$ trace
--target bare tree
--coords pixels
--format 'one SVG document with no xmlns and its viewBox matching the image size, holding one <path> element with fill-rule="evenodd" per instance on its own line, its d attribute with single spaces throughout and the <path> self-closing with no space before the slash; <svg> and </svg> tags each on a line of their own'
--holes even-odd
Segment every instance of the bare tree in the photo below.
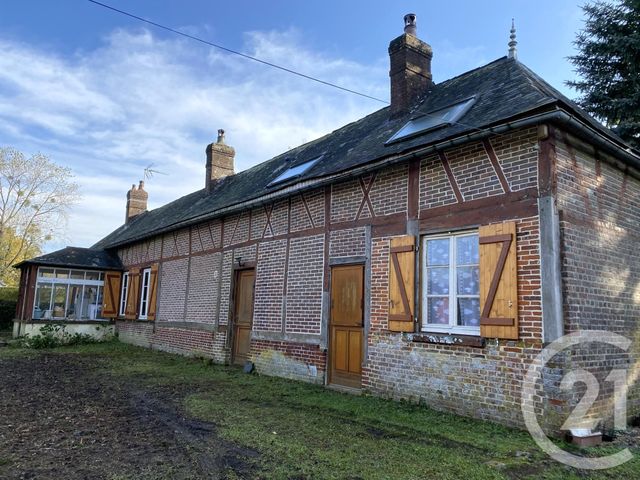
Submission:
<svg viewBox="0 0 640 480">
<path fill-rule="evenodd" d="M 70 208 L 79 198 L 79 187 L 73 180 L 72 171 L 68 168 L 57 165 L 44 155 L 36 154 L 28 158 L 13 148 L 0 148 L 0 280 L 8 284 L 16 284 L 17 276 L 11 266 L 29 257 L 40 253 L 42 245 L 54 236 L 64 233 Z"/>
</svg>

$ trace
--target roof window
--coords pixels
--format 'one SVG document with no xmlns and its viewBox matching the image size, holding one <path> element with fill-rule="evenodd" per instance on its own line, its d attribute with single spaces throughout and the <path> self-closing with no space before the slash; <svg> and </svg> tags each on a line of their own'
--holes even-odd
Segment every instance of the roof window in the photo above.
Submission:
<svg viewBox="0 0 640 480">
<path fill-rule="evenodd" d="M 322 158 L 322 156 L 316 158 L 294 166 L 288 168 L 281 173 L 267 185 L 270 186 L 283 182 L 290 179 L 298 177 L 304 174 Z"/>
<path fill-rule="evenodd" d="M 462 116 L 466 114 L 471 107 L 475 102 L 475 96 L 443 108 L 427 113 L 418 112 L 417 115 L 408 122 L 391 137 L 387 141 L 385 145 L 419 135 L 432 130 L 451 125 L 459 120 Z"/>
</svg>

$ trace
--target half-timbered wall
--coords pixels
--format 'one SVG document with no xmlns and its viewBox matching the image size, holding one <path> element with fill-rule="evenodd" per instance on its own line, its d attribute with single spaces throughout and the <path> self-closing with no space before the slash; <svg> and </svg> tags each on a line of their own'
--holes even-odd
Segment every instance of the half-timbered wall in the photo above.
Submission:
<svg viewBox="0 0 640 480">
<path fill-rule="evenodd" d="M 520 389 L 527 365 L 540 350 L 543 342 L 541 277 L 539 196 L 548 194 L 553 181 L 548 149 L 543 147 L 536 128 L 527 128 L 441 152 L 261 206 L 121 249 L 120 255 L 126 266 L 142 266 L 153 261 L 160 261 L 159 304 L 156 323 L 118 322 L 121 338 L 175 352 L 210 356 L 220 362 L 228 361 L 230 346 L 227 337 L 233 287 L 233 273 L 238 263 L 255 265 L 256 277 L 251 356 L 260 372 L 321 383 L 325 381 L 330 264 L 359 263 L 365 264 L 365 334 L 367 339 L 363 367 L 363 387 L 374 394 L 425 402 L 434 407 L 511 424 L 521 424 Z M 416 305 L 418 325 L 415 334 L 389 332 L 389 245 L 392 238 L 402 235 L 421 235 L 471 229 L 508 220 L 516 224 L 518 321 L 517 340 L 482 339 L 455 345 L 443 335 L 424 335 L 420 330 L 420 305 Z M 569 152 L 558 154 L 559 205 L 570 205 L 575 214 L 583 214 L 575 205 L 581 183 L 567 177 L 575 172 Z M 601 165 L 589 178 L 606 178 L 608 191 L 634 193 L 638 186 L 619 172 Z M 582 291 L 577 286 L 566 292 L 567 330 L 576 329 L 587 302 L 574 302 Z M 639 206 L 626 203 L 624 212 L 609 212 L 611 205 L 603 203 L 600 208 L 624 222 L 633 222 Z M 563 233 L 571 246 L 582 235 L 583 223 L 567 224 L 564 216 Z M 565 257 L 565 276 L 570 283 L 581 267 L 575 252 Z M 638 306 L 638 288 L 620 285 L 618 311 L 631 298 Z M 631 228 L 621 227 L 605 233 L 629 250 Z M 617 314 L 616 321 L 625 328 L 636 310 Z M 605 227 L 590 243 L 604 242 Z M 638 273 L 631 269 L 621 277 L 630 278 Z M 609 204 L 621 202 L 607 196 Z M 611 256 L 603 252 L 601 262 Z"/>
</svg>

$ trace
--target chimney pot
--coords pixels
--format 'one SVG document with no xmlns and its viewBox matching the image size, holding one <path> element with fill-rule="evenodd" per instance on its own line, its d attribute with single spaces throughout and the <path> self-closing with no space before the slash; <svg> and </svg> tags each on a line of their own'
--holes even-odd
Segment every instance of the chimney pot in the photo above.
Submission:
<svg viewBox="0 0 640 480">
<path fill-rule="evenodd" d="M 410 13 L 404 16 L 404 18 L 405 28 L 404 26 L 404 31 L 406 34 L 410 34 L 414 36 L 417 36 L 417 34 L 416 15 L 412 13 Z"/>
</svg>

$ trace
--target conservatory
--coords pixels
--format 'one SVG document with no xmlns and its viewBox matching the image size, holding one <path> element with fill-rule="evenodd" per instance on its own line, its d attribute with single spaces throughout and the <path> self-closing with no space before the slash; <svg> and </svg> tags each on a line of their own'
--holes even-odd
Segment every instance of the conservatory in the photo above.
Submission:
<svg viewBox="0 0 640 480">
<path fill-rule="evenodd" d="M 110 271 L 120 272 L 122 268 L 119 258 L 103 250 L 68 247 L 64 249 L 15 265 L 21 270 L 20 291 L 14 324 L 14 337 L 37 333 L 42 325 L 53 323 L 65 325 L 66 330 L 71 333 L 82 333 L 101 336 L 113 332 L 112 322 L 102 316 L 104 301 L 104 283 L 106 273 Z"/>
<path fill-rule="evenodd" d="M 58 319 L 73 320 L 95 320 L 101 318 L 103 285 L 103 272 L 39 267 L 37 273 L 34 308 L 32 318 L 46 320 Z"/>
</svg>

